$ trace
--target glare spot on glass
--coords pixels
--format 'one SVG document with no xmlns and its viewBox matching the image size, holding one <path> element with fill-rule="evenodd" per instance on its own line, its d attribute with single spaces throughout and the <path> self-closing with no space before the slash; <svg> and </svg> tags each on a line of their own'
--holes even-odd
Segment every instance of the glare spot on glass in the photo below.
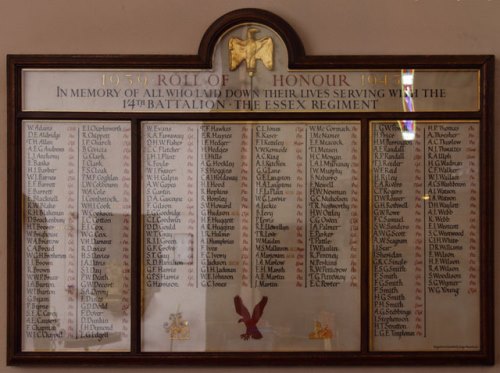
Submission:
<svg viewBox="0 0 500 373">
<path fill-rule="evenodd" d="M 413 83 L 414 78 L 413 74 L 411 74 L 405 73 L 405 70 L 403 70 L 402 75 L 402 82 L 403 86 L 410 85 L 410 86 L 414 84 Z"/>
<path fill-rule="evenodd" d="M 427 194 L 426 194 L 422 196 L 422 200 L 426 201 L 429 200 L 430 200 L 430 196 Z"/>
<path fill-rule="evenodd" d="M 413 141 L 415 138 L 415 121 L 409 120 L 402 120 L 404 121 L 399 121 L 399 124 L 401 128 L 403 140 L 408 141 Z"/>
</svg>

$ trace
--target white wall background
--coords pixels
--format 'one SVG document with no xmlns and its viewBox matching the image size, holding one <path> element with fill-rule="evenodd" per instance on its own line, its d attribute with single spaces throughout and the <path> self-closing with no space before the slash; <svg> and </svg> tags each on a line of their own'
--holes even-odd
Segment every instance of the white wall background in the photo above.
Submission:
<svg viewBox="0 0 500 373">
<path fill-rule="evenodd" d="M 500 54 L 500 0 L 278 0 L 272 1 L 256 0 L 5 0 L 0 0 L 0 372 L 30 373 L 61 372 L 69 368 L 18 368 L 6 367 L 5 359 L 6 343 L 6 182 L 7 178 L 6 121 L 6 54 L 195 54 L 202 36 L 208 26 L 221 15 L 238 8 L 255 7 L 271 11 L 288 21 L 302 39 L 308 54 L 349 55 L 388 54 Z M 402 370 L 406 372 L 500 372 L 500 346 L 495 350 L 499 365 L 491 367 L 399 368 L 273 368 L 274 372 L 313 370 L 356 373 L 367 370 L 374 372 L 396 372 Z M 168 368 L 169 372 L 184 372 L 188 370 L 219 371 L 271 370 L 265 368 L 214 368 L 208 369 Z M 495 192 L 495 231 L 500 231 L 500 193 Z M 140 372 L 145 368 L 91 368 L 99 372 Z M 500 285 L 495 295 L 497 326 L 500 313 L 499 297 Z M 500 150 L 495 154 L 496 174 L 500 176 Z M 495 107 L 500 103 L 500 85 L 497 79 Z M 89 372 L 90 368 L 71 368 L 74 373 Z M 500 114 L 495 123 L 496 132 L 500 131 Z M 495 148 L 500 148 L 500 136 L 496 135 Z M 500 253 L 496 257 L 496 268 L 500 269 Z M 500 250 L 500 238 L 497 237 L 496 251 Z M 496 175 L 497 192 L 500 185 L 500 177 Z M 167 368 L 149 368 L 148 371 L 159 371 Z M 500 336 L 500 328 L 496 326 L 496 337 Z"/>
</svg>

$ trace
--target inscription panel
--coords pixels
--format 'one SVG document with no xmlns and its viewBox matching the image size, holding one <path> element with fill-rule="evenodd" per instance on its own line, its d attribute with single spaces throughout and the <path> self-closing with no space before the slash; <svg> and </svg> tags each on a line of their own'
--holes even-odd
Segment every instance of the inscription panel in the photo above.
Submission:
<svg viewBox="0 0 500 373">
<path fill-rule="evenodd" d="M 23 111 L 61 111 L 74 112 L 89 111 L 112 112 L 268 112 L 336 112 L 475 111 L 479 110 L 479 83 L 480 75 L 478 70 L 432 70 L 418 69 L 410 73 L 412 92 L 407 91 L 404 82 L 409 75 L 406 69 L 396 70 L 371 70 L 291 71 L 284 69 L 270 71 L 261 70 L 252 78 L 240 71 L 228 71 L 218 66 L 214 70 L 191 71 L 187 70 L 117 70 L 101 69 L 68 71 L 53 69 L 36 70 L 24 69 L 23 76 L 26 92 L 23 102 Z M 411 108 L 407 104 L 408 99 L 412 101 Z"/>
</svg>

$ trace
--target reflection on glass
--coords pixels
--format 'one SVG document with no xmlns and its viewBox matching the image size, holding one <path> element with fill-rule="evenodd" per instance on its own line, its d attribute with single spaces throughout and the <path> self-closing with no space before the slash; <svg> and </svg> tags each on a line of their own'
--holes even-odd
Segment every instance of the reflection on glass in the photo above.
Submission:
<svg viewBox="0 0 500 373">
<path fill-rule="evenodd" d="M 402 98 L 403 104 L 403 108 L 405 112 L 414 112 L 415 110 L 414 102 L 413 98 L 415 93 L 414 92 L 414 79 L 415 69 L 402 69 L 401 72 Z M 402 120 L 398 122 L 401 130 L 403 140 L 410 141 L 415 140 L 416 125 L 415 121 L 411 120 Z"/>
</svg>

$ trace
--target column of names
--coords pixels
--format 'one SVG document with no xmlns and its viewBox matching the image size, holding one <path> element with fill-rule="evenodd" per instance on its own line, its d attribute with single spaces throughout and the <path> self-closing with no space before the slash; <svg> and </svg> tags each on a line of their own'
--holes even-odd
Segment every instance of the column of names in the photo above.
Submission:
<svg viewBox="0 0 500 373">
<path fill-rule="evenodd" d="M 188 125 L 171 127 L 148 122 L 143 124 L 143 211 L 144 231 L 143 235 L 144 255 L 144 266 L 146 289 L 194 287 L 196 280 L 195 276 L 196 266 L 194 247 L 194 243 L 196 239 L 196 158 L 197 154 L 196 145 L 196 127 Z"/>
<path fill-rule="evenodd" d="M 360 196 L 358 175 L 359 161 L 359 126 L 347 125 L 327 126 L 318 124 L 307 126 L 307 183 L 308 187 L 307 250 L 308 287 L 335 287 L 348 282 L 353 286 L 357 286 L 357 279 L 360 235 L 359 226 L 359 200 Z"/>
<path fill-rule="evenodd" d="M 211 288 L 218 288 L 241 282 L 241 275 L 240 266 L 241 254 L 234 250 L 240 243 L 240 220 L 241 188 L 241 166 L 238 161 L 240 157 L 241 126 L 221 125 L 201 125 L 198 130 L 199 147 L 198 166 L 199 183 L 198 188 L 198 214 L 200 218 L 198 227 L 199 233 L 198 250 L 200 274 L 199 286 Z"/>
<path fill-rule="evenodd" d="M 300 127 L 292 124 L 286 125 L 263 124 L 255 126 L 254 137 L 253 171 L 254 177 L 253 189 L 254 193 L 252 215 L 253 213 L 253 227 L 252 232 L 254 236 L 253 252 L 254 264 L 254 275 L 253 287 L 281 287 L 291 283 L 296 285 L 296 264 L 293 260 L 296 256 L 297 248 L 303 249 L 304 243 L 300 244 L 298 235 L 302 233 L 302 228 L 297 226 L 297 219 L 300 218 L 299 211 L 303 211 L 302 205 L 298 201 L 297 191 L 298 187 L 298 169 L 297 148 L 303 148 L 305 144 L 296 142 Z"/>
</svg>

